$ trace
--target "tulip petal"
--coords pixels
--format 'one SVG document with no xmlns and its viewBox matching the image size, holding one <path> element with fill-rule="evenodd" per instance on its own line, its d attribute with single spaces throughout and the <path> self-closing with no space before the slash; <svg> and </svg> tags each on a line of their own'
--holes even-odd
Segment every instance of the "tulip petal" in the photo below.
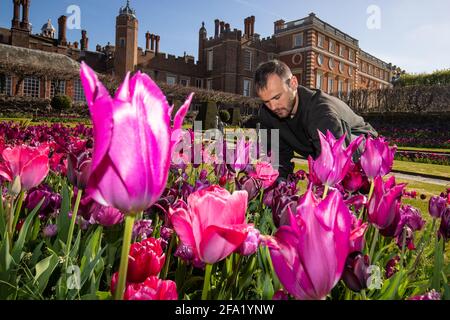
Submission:
<svg viewBox="0 0 450 320">
<path fill-rule="evenodd" d="M 204 231 L 200 245 L 199 253 L 201 260 L 209 264 L 213 264 L 225 258 L 234 251 L 244 242 L 247 237 L 248 229 L 248 225 L 219 226 L 212 225 L 208 227 Z"/>
<path fill-rule="evenodd" d="M 176 114 L 174 118 L 173 125 L 173 131 L 171 139 L 172 143 L 172 149 L 178 141 L 181 134 L 182 133 L 178 131 L 181 129 L 183 121 L 187 112 L 188 112 L 190 106 L 194 95 L 194 93 L 191 93 L 188 98 L 185 102 L 180 108 Z"/>
<path fill-rule="evenodd" d="M 49 171 L 49 161 L 48 156 L 42 155 L 35 158 L 22 168 L 22 172 L 20 176 L 22 188 L 28 190 L 40 184 L 44 179 L 47 175 Z"/>
<path fill-rule="evenodd" d="M 196 257 L 198 257 L 198 247 L 195 235 L 193 231 L 191 218 L 188 211 L 183 208 L 179 208 L 172 211 L 170 208 L 171 216 L 171 222 L 174 228 L 182 243 L 192 248 Z M 196 234 L 199 236 L 201 234 Z"/>
</svg>

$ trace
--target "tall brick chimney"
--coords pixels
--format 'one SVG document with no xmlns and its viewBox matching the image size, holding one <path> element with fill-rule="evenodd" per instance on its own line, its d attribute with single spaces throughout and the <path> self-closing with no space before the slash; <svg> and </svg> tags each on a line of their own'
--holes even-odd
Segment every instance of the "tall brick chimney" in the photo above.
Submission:
<svg viewBox="0 0 450 320">
<path fill-rule="evenodd" d="M 66 29 L 67 16 L 63 15 L 58 18 L 58 41 L 59 45 L 63 46 L 67 46 Z"/>
<path fill-rule="evenodd" d="M 150 35 L 151 43 L 151 51 L 154 51 L 155 49 L 155 35 L 153 34 Z"/>
<path fill-rule="evenodd" d="M 285 22 L 285 21 L 281 19 L 282 20 L 278 20 L 274 22 L 274 33 L 275 33 L 279 30 L 281 29 Z"/>
<path fill-rule="evenodd" d="M 85 30 L 83 30 L 81 31 L 82 37 L 80 41 L 80 49 L 83 50 L 88 50 L 88 44 L 87 31 Z"/>
<path fill-rule="evenodd" d="M 255 20 L 255 16 L 251 16 L 250 19 L 250 26 L 249 30 L 250 28 L 249 32 L 252 37 L 254 34 L 254 28 Z"/>
<path fill-rule="evenodd" d="M 26 31 L 31 31 L 30 29 L 29 18 L 29 14 L 30 0 L 22 0 L 22 10 L 23 8 L 22 15 L 22 21 L 20 24 L 21 29 L 28 30 Z"/>
<path fill-rule="evenodd" d="M 225 25 L 225 31 L 228 32 L 230 31 L 230 25 L 231 24 L 227 23 Z"/>
<path fill-rule="evenodd" d="M 220 21 L 220 34 L 224 33 L 224 28 L 225 24 L 224 21 Z"/>
<path fill-rule="evenodd" d="M 219 19 L 215 19 L 215 32 L 214 36 L 216 39 L 219 35 L 220 22 Z"/>
<path fill-rule="evenodd" d="M 248 17 L 244 19 L 244 35 L 247 36 L 248 36 L 249 32 L 249 17 Z"/>
<path fill-rule="evenodd" d="M 155 54 L 158 54 L 159 52 L 159 45 L 160 37 L 161 36 L 157 35 L 155 37 L 156 44 L 155 45 Z"/>
<path fill-rule="evenodd" d="M 151 35 L 149 31 L 147 31 L 145 35 L 146 41 L 146 51 L 149 51 L 150 49 L 150 43 Z"/>
<path fill-rule="evenodd" d="M 16 0 L 14 0 L 13 3 L 14 9 L 13 13 L 12 28 L 20 28 L 20 1 Z"/>
</svg>

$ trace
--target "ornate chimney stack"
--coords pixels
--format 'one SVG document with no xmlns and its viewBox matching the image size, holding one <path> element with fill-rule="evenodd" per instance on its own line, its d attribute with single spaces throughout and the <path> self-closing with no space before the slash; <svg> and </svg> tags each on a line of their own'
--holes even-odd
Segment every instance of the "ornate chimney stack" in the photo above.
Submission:
<svg viewBox="0 0 450 320">
<path fill-rule="evenodd" d="M 146 43 L 146 51 L 149 51 L 150 49 L 150 43 L 151 35 L 149 31 L 147 31 L 146 35 L 145 33 Z"/>
<path fill-rule="evenodd" d="M 220 22 L 219 19 L 215 19 L 215 33 L 214 37 L 217 38 L 219 35 Z"/>
<path fill-rule="evenodd" d="M 88 44 L 87 31 L 85 30 L 83 30 L 81 31 L 82 37 L 80 41 L 80 44 L 81 50 L 88 50 Z"/>
<path fill-rule="evenodd" d="M 159 45 L 160 37 L 161 36 L 157 35 L 155 37 L 156 44 L 155 45 L 155 54 L 158 54 L 159 52 Z"/>
<path fill-rule="evenodd" d="M 67 16 L 63 15 L 58 18 L 58 41 L 59 45 L 63 46 L 67 46 L 66 29 Z"/>
</svg>

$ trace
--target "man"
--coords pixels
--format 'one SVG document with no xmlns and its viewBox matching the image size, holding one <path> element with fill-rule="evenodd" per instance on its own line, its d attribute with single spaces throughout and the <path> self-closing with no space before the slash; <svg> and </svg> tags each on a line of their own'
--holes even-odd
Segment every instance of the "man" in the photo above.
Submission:
<svg viewBox="0 0 450 320">
<path fill-rule="evenodd" d="M 258 95 L 263 101 L 259 114 L 262 128 L 269 129 L 279 129 L 280 139 L 279 148 L 280 176 L 286 178 L 293 170 L 294 166 L 291 162 L 294 151 L 305 157 L 311 155 L 314 159 L 320 155 L 321 149 L 318 130 L 324 133 L 329 129 L 337 139 L 346 133 L 346 144 L 361 134 L 365 135 L 370 134 L 375 137 L 378 135 L 371 125 L 365 122 L 363 118 L 355 114 L 347 104 L 335 97 L 329 95 L 320 90 L 307 88 L 299 85 L 297 79 L 286 64 L 277 60 L 272 60 L 260 65 L 256 71 L 255 78 L 255 88 Z"/>
</svg>

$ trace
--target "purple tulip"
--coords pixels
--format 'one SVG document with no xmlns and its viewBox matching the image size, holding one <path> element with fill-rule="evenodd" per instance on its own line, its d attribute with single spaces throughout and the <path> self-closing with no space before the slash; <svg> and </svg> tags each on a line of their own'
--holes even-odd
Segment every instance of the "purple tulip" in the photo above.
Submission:
<svg viewBox="0 0 450 320">
<path fill-rule="evenodd" d="M 90 176 L 88 184 L 88 192 L 96 201 L 105 206 L 112 206 L 127 214 L 134 214 L 145 210 L 158 200 L 165 188 L 170 166 L 171 153 L 178 140 L 183 119 L 190 105 L 193 95 L 191 94 L 188 99 L 175 116 L 172 128 L 170 118 L 172 110 L 163 94 L 157 85 L 145 74 L 138 72 L 130 80 L 129 73 L 113 99 L 92 69 L 82 62 L 81 69 L 81 77 L 92 119 L 94 130 L 94 145 Z"/>
<path fill-rule="evenodd" d="M 420 295 L 409 298 L 408 300 L 441 300 L 441 295 L 436 290 L 432 289 L 430 292 L 423 294 L 425 295 Z"/>
<path fill-rule="evenodd" d="M 365 240 L 365 233 L 367 229 L 368 225 L 368 223 L 363 223 L 363 220 L 361 220 L 357 219 L 353 214 L 352 216 L 352 227 L 350 235 L 350 246 L 349 251 L 350 253 L 358 251 L 358 252 L 362 252 L 364 248 Z"/>
<path fill-rule="evenodd" d="M 383 177 L 377 176 L 374 180 L 374 192 L 368 204 L 368 219 L 373 225 L 379 229 L 386 229 L 391 225 L 395 218 L 396 210 L 405 186 L 407 184 L 401 184 L 395 185 L 395 177 L 393 176 L 389 178 L 385 183 L 382 178 Z"/>
<path fill-rule="evenodd" d="M 272 210 L 272 215 L 274 224 L 278 227 L 282 225 L 290 225 L 289 218 L 289 212 L 295 213 L 298 205 L 299 205 L 299 196 L 295 195 L 279 195 L 274 197 L 273 201 Z"/>
<path fill-rule="evenodd" d="M 136 239 L 138 238 L 144 240 L 151 236 L 151 235 L 153 231 L 152 224 L 152 220 L 139 220 L 134 223 L 132 234 L 132 237 Z"/>
<path fill-rule="evenodd" d="M 304 203 L 301 210 L 297 209 L 297 216 L 290 214 L 290 225 L 280 227 L 274 237 L 267 241 L 276 274 L 287 291 L 297 299 L 324 299 L 341 277 L 349 250 L 349 243 L 351 227 L 351 214 L 345 205 L 339 192 L 333 188 L 324 201 L 317 200 L 310 188 L 305 195 Z"/>
<path fill-rule="evenodd" d="M 43 230 L 43 236 L 48 238 L 52 238 L 52 237 L 56 236 L 57 232 L 57 225 L 51 224 L 49 225 L 47 225 Z"/>
<path fill-rule="evenodd" d="M 385 275 L 386 279 L 388 279 L 392 277 L 398 270 L 397 267 L 399 263 L 400 259 L 400 257 L 399 256 L 395 256 L 387 262 L 385 269 Z"/>
<path fill-rule="evenodd" d="M 414 241 L 414 236 L 413 232 L 417 231 L 422 229 L 425 223 L 425 221 L 421 216 L 420 212 L 415 208 L 409 205 L 405 205 L 400 208 L 400 220 L 397 226 L 395 233 L 396 238 L 398 246 L 401 248 L 403 243 L 403 237 L 405 234 L 405 244 L 409 250 L 415 250 Z"/>
<path fill-rule="evenodd" d="M 247 238 L 246 239 L 237 250 L 238 253 L 245 256 L 251 255 L 255 253 L 256 253 L 260 243 L 260 234 L 259 230 L 253 227 L 249 227 L 248 230 Z"/>
<path fill-rule="evenodd" d="M 363 169 L 369 179 L 373 179 L 378 176 L 382 177 L 389 173 L 392 169 L 394 158 L 397 148 L 397 146 L 389 147 L 389 143 L 382 137 L 374 139 L 370 136 L 366 139 L 365 150 L 363 154 L 362 154 L 360 162 Z"/>
<path fill-rule="evenodd" d="M 351 142 L 347 148 L 344 148 L 345 138 L 345 134 L 338 140 L 336 140 L 332 133 L 327 130 L 326 137 L 318 130 L 321 146 L 321 155 L 315 160 L 309 162 L 312 163 L 312 167 L 310 166 L 309 171 L 314 173 L 315 176 L 325 185 L 331 187 L 342 181 L 346 175 L 352 164 L 352 155 L 363 139 L 363 136 L 360 136 Z"/>
<path fill-rule="evenodd" d="M 368 255 L 364 255 L 360 252 L 354 252 L 347 257 L 342 279 L 348 288 L 355 292 L 359 292 L 362 290 L 367 288 L 367 281 L 370 276 L 368 269 L 370 265 L 370 259 Z"/>
<path fill-rule="evenodd" d="M 91 163 L 90 152 L 86 151 L 77 156 L 73 154 L 69 154 L 67 164 L 67 177 L 70 183 L 80 189 L 84 189 L 89 181 Z"/>
<path fill-rule="evenodd" d="M 97 223 L 105 227 L 110 227 L 120 223 L 123 221 L 124 216 L 118 209 L 111 207 L 106 207 L 96 203 L 92 206 L 95 206 L 89 222 L 93 224 Z"/>
<path fill-rule="evenodd" d="M 430 215 L 434 218 L 441 218 L 446 209 L 446 199 L 440 196 L 434 196 L 430 198 L 429 203 L 429 211 Z"/>
<path fill-rule="evenodd" d="M 248 201 L 250 201 L 254 199 L 259 193 L 262 187 L 262 185 L 261 181 L 252 177 L 246 176 L 244 176 L 238 180 L 236 178 L 236 189 L 239 190 L 245 190 L 248 194 Z"/>
<path fill-rule="evenodd" d="M 444 241 L 446 241 L 450 239 L 450 207 L 448 207 L 444 212 L 442 215 L 441 220 L 441 222 L 438 234 L 439 234 L 439 237 L 443 237 L 444 239 Z"/>
<path fill-rule="evenodd" d="M 342 182 L 342 185 L 346 191 L 353 193 L 359 190 L 362 186 L 364 182 L 365 177 L 362 174 L 361 170 L 359 166 L 355 164 L 356 165 L 352 165 L 351 169 L 350 169 L 345 177 Z"/>
</svg>

